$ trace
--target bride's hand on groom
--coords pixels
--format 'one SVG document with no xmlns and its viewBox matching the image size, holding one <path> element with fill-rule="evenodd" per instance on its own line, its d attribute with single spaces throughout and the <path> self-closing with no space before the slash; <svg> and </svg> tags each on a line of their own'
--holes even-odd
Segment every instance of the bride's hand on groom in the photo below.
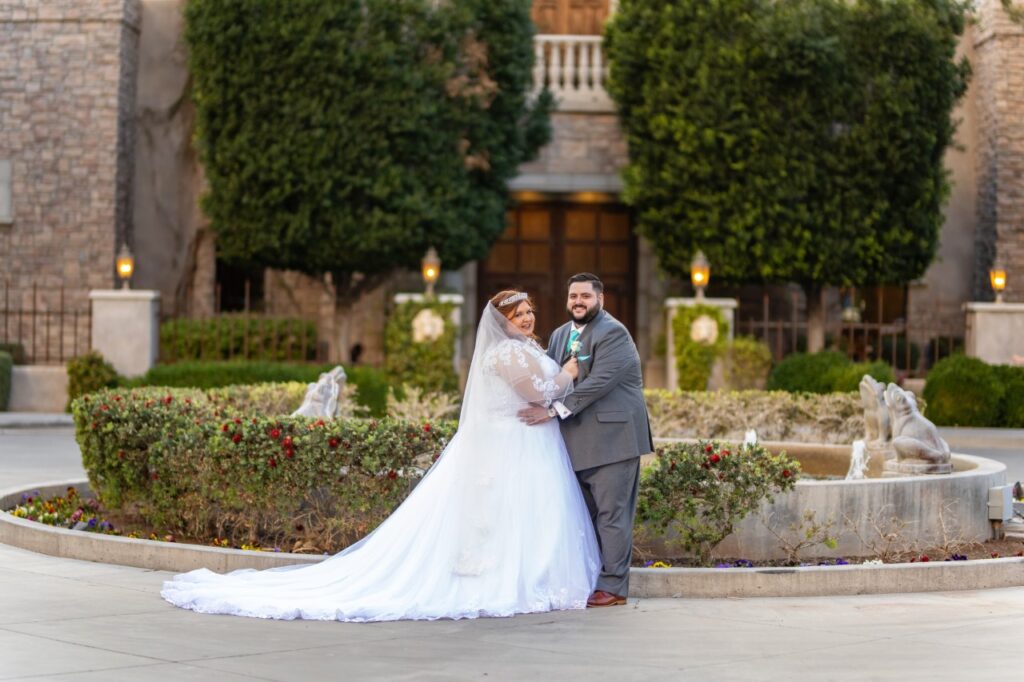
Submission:
<svg viewBox="0 0 1024 682">
<path fill-rule="evenodd" d="M 536 425 L 548 421 L 550 418 L 547 408 L 532 405 L 518 411 L 518 416 L 521 421 L 528 425 Z"/>
<path fill-rule="evenodd" d="M 579 364 L 576 357 L 572 357 L 563 365 L 562 369 L 570 375 L 573 380 L 577 379 L 579 374 Z"/>
</svg>

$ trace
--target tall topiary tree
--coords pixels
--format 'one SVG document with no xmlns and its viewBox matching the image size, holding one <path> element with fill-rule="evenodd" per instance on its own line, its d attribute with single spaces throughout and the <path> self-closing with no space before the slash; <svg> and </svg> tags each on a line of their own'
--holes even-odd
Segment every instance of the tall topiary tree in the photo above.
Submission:
<svg viewBox="0 0 1024 682">
<path fill-rule="evenodd" d="M 626 200 L 637 208 L 638 230 L 652 242 L 666 271 L 684 277 L 693 254 L 702 248 L 719 278 L 743 282 L 796 281 L 804 287 L 810 305 L 810 350 L 824 346 L 824 320 L 820 294 L 826 285 L 900 284 L 921 276 L 935 254 L 948 182 L 942 160 L 956 129 L 950 113 L 966 88 L 969 64 L 955 58 L 957 39 L 964 27 L 964 3 L 950 0 L 622 0 L 605 36 L 611 65 L 610 87 L 629 141 L 630 161 L 625 173 Z"/>
<path fill-rule="evenodd" d="M 185 14 L 197 116 L 196 140 L 210 188 L 202 203 L 217 236 L 218 254 L 226 260 L 318 274 L 331 273 L 341 303 L 351 302 L 397 267 L 416 267 L 427 247 L 433 245 L 450 268 L 484 255 L 503 228 L 507 183 L 520 163 L 530 158 L 547 139 L 551 96 L 529 99 L 533 53 L 529 0 L 248 0 L 244 2 L 190 0 Z"/>
</svg>

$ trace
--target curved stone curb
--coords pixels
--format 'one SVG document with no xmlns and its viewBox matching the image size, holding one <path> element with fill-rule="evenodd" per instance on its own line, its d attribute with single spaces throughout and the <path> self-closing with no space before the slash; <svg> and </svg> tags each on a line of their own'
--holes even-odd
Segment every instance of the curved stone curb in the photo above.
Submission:
<svg viewBox="0 0 1024 682">
<path fill-rule="evenodd" d="M 58 528 L 18 518 L 8 513 L 0 512 L 0 543 L 56 557 L 85 560 L 180 573 L 203 567 L 221 573 L 247 568 L 262 569 L 305 563 L 315 563 L 324 559 L 322 555 L 262 552 L 136 539 Z M 23 494 L 39 491 L 42 496 L 49 497 L 64 494 L 69 486 L 75 486 L 83 497 L 92 495 L 87 481 L 71 481 L 47 483 L 0 492 L 0 509 L 8 509 L 20 503 Z"/>
<path fill-rule="evenodd" d="M 852 595 L 985 589 L 1024 586 L 1024 557 L 953 562 L 938 562 L 873 566 L 858 565 L 781 568 L 700 568 L 631 568 L 630 597 L 738 598 Z M 221 573 L 239 569 L 261 569 L 321 561 L 325 557 L 302 554 L 259 552 L 126 538 L 57 528 L 0 513 L 0 543 L 47 555 L 180 573 L 203 567 Z M 75 486 L 84 497 L 91 493 L 87 481 L 48 483 L 0 492 L 0 508 L 9 508 L 19 503 L 23 493 L 38 491 L 45 497 L 63 494 L 69 486 Z"/>
<path fill-rule="evenodd" d="M 972 590 L 1024 586 L 1024 557 L 961 561 L 872 565 L 818 566 L 783 568 L 670 568 L 666 569 L 632 568 L 630 580 L 630 597 L 683 597 L 687 598 L 760 597 L 797 597 Z"/>
</svg>

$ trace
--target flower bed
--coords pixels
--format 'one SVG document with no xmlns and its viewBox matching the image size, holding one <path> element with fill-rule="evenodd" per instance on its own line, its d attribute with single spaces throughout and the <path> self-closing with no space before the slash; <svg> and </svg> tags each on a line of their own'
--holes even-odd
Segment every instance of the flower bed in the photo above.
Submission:
<svg viewBox="0 0 1024 682">
<path fill-rule="evenodd" d="M 251 387 L 233 387 L 225 400 L 225 390 L 165 389 L 106 390 L 80 398 L 72 405 L 77 437 L 92 488 L 107 508 L 189 537 L 221 539 L 233 546 L 275 546 L 287 551 L 334 552 L 359 539 L 379 524 L 407 495 L 415 478 L 441 451 L 454 429 L 452 423 L 416 424 L 391 420 L 343 419 L 328 421 L 263 414 L 253 417 Z"/>
</svg>

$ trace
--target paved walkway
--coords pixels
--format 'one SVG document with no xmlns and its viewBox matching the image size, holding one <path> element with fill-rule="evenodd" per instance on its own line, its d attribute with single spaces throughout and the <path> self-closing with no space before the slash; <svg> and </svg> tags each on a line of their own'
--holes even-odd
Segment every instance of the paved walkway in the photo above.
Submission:
<svg viewBox="0 0 1024 682">
<path fill-rule="evenodd" d="M 320 679 L 473 680 L 662 680 L 956 680 L 1013 677 L 1019 669 L 1019 653 L 1024 632 L 1024 588 L 968 592 L 823 598 L 703 600 L 681 599 L 631 600 L 627 607 L 482 620 L 364 624 L 268 621 L 196 614 L 171 607 L 159 599 L 158 590 L 167 573 L 48 557 L 0 545 L 0 680 L 316 680 Z M 0 489 L 82 475 L 71 429 L 6 429 L 0 423 Z M 995 448 L 1016 465 L 1024 460 L 1024 436 L 1013 447 Z"/>
</svg>

